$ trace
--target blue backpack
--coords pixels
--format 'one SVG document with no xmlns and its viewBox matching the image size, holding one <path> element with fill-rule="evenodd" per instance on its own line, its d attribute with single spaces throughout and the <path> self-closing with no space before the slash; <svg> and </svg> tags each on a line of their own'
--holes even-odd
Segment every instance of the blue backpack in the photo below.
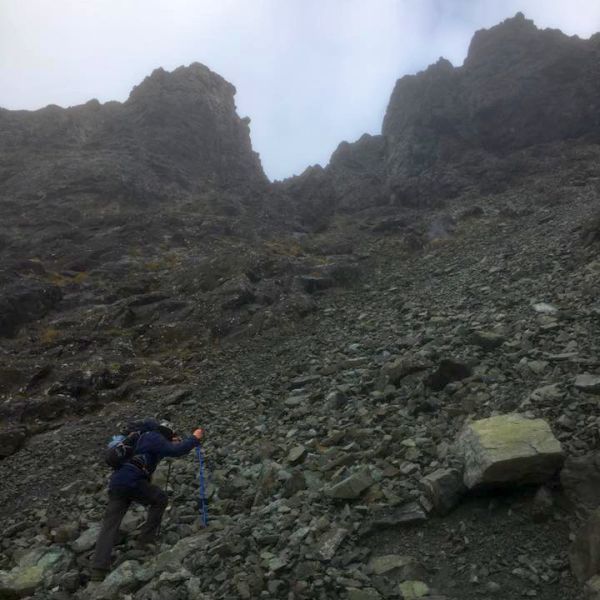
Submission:
<svg viewBox="0 0 600 600">
<path fill-rule="evenodd" d="M 121 434 L 113 435 L 106 449 L 104 458 L 107 465 L 116 470 L 120 468 L 135 457 L 135 450 L 138 442 L 143 433 L 150 431 L 157 431 L 159 423 L 153 419 L 145 419 L 140 421 L 135 421 L 128 424 Z"/>
</svg>

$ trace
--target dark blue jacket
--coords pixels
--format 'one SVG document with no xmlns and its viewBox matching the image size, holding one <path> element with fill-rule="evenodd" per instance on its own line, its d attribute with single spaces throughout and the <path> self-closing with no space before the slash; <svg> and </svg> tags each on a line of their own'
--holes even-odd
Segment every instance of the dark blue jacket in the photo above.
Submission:
<svg viewBox="0 0 600 600">
<path fill-rule="evenodd" d="M 126 463 L 114 472 L 110 480 L 109 489 L 124 488 L 132 489 L 142 480 L 149 480 L 154 472 L 160 460 L 166 457 L 180 457 L 190 452 L 199 442 L 195 437 L 191 436 L 179 443 L 169 442 L 164 436 L 157 432 L 152 431 L 142 434 L 136 446 L 135 453 L 135 460 L 131 463 Z M 135 465 L 140 460 L 143 465 L 143 469 Z"/>
</svg>

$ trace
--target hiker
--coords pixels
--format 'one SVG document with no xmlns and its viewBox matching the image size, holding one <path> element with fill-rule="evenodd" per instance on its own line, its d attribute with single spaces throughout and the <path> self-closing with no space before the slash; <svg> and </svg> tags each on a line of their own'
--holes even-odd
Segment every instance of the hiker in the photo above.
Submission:
<svg viewBox="0 0 600 600">
<path fill-rule="evenodd" d="M 92 581 L 102 581 L 110 569 L 111 553 L 119 532 L 119 527 L 132 501 L 148 506 L 147 520 L 142 527 L 138 540 L 143 545 L 155 543 L 162 517 L 168 503 L 168 497 L 165 491 L 149 482 L 161 458 L 183 456 L 199 444 L 203 436 L 203 429 L 197 428 L 191 436 L 182 441 L 176 436 L 173 426 L 165 421 L 159 423 L 151 419 L 146 419 L 138 424 L 139 431 L 129 433 L 138 437 L 132 452 L 133 456 L 116 469 L 110 479 L 108 491 L 109 500 L 98 537 L 92 562 Z"/>
</svg>

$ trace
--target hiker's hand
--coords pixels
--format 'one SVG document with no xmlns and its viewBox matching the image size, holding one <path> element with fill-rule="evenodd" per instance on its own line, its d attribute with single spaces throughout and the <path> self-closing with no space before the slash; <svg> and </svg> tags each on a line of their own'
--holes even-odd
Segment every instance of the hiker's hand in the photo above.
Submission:
<svg viewBox="0 0 600 600">
<path fill-rule="evenodd" d="M 202 440 L 204 434 L 204 430 L 202 428 L 198 428 L 193 432 L 193 436 L 199 441 Z"/>
</svg>

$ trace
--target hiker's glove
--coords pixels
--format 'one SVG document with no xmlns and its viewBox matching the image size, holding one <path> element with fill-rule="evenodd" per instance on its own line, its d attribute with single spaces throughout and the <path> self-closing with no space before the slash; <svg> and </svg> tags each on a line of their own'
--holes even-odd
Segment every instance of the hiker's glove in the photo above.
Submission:
<svg viewBox="0 0 600 600">
<path fill-rule="evenodd" d="M 198 428 L 193 432 L 193 436 L 199 441 L 202 440 L 204 434 L 204 430 L 202 428 Z"/>
</svg>

